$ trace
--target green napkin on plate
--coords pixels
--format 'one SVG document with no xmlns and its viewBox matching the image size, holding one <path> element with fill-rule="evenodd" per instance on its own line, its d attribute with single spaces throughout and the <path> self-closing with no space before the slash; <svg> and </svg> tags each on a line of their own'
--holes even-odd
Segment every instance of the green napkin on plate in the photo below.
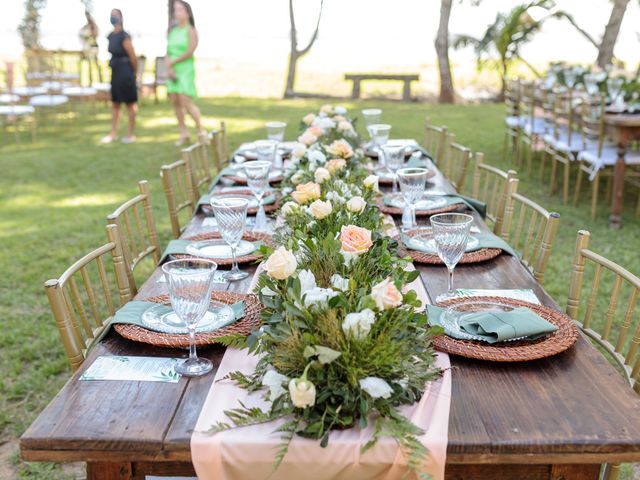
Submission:
<svg viewBox="0 0 640 480">
<path fill-rule="evenodd" d="M 440 198 L 445 199 L 446 203 L 438 208 L 442 208 L 448 206 L 458 204 L 463 204 L 479 213 L 483 219 L 486 217 L 486 204 L 478 200 L 458 194 L 445 194 L 443 195 L 427 195 L 422 198 L 427 199 L 436 200 Z M 383 198 L 384 205 L 397 208 L 404 208 L 404 201 L 401 196 L 393 196 L 385 195 Z"/>
<path fill-rule="evenodd" d="M 174 240 L 171 240 L 164 251 L 160 260 L 160 264 L 164 263 L 167 259 L 168 256 L 175 254 L 186 254 L 186 247 L 191 244 L 196 242 L 195 240 L 178 239 Z M 254 246 L 254 251 L 260 248 L 263 242 L 259 241 L 251 242 Z"/>
<path fill-rule="evenodd" d="M 229 176 L 237 176 L 238 173 L 240 169 L 232 167 L 226 167 L 220 171 L 216 177 L 212 181 L 210 190 L 214 188 L 219 182 L 222 177 Z"/>
<path fill-rule="evenodd" d="M 492 233 L 487 232 L 476 234 L 471 234 L 469 240 L 474 238 L 479 241 L 467 247 L 466 252 L 476 251 L 485 248 L 495 248 L 503 250 L 506 253 L 513 256 L 517 256 L 517 254 L 509 244 L 499 237 Z M 437 254 L 434 242 L 428 242 L 428 238 L 412 237 L 402 233 L 401 240 L 408 249 L 428 253 Z M 429 238 L 433 238 L 432 234 Z"/>
<path fill-rule="evenodd" d="M 460 319 L 459 328 L 468 334 L 480 336 L 488 343 L 495 343 L 526 336 L 530 341 L 558 330 L 556 326 L 547 321 L 526 307 L 517 307 L 510 311 L 488 311 L 470 312 Z M 440 316 L 447 309 L 428 305 L 428 316 L 430 324 L 443 326 L 440 321 Z M 445 333 L 454 338 L 462 338 L 453 330 L 445 327 Z"/>
</svg>

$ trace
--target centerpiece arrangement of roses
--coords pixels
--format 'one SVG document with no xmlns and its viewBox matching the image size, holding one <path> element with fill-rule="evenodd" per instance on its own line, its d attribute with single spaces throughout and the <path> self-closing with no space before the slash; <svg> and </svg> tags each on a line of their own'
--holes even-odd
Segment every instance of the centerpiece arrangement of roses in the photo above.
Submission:
<svg viewBox="0 0 640 480">
<path fill-rule="evenodd" d="M 323 144 L 311 129 L 330 127 L 316 119 L 331 119 L 336 125 L 348 121 L 345 110 L 324 105 L 318 115 L 308 114 L 302 122 L 308 127 L 301 135 L 315 135 L 316 140 L 294 152 L 294 165 L 287 170 L 284 191 L 286 200 L 279 213 L 282 224 L 274 238 L 275 250 L 264 247 L 267 257 L 255 289 L 263 306 L 263 327 L 248 337 L 228 337 L 227 344 L 247 348 L 260 358 L 256 370 L 250 377 L 235 371 L 229 377 L 251 391 L 262 391 L 271 404 L 267 411 L 241 406 L 226 413 L 231 422 L 213 425 L 212 432 L 283 418 L 288 420 L 277 429 L 284 441 L 276 456 L 276 466 L 282 460 L 294 435 L 318 439 L 322 447 L 328 443 L 330 430 L 373 425 L 373 436 L 361 449 L 366 452 L 383 434 L 393 437 L 405 455 L 408 467 L 418 472 L 427 452 L 418 439 L 421 430 L 400 414 L 395 407 L 419 401 L 428 383 L 441 373 L 435 366 L 431 338 L 437 332 L 429 327 L 415 291 L 406 288 L 420 273 L 408 268 L 410 261 L 399 256 L 397 242 L 385 234 L 384 220 L 374 200 L 378 192 L 377 178 L 362 168 L 362 154 L 342 137 Z M 346 127 L 339 131 L 350 132 Z"/>
</svg>

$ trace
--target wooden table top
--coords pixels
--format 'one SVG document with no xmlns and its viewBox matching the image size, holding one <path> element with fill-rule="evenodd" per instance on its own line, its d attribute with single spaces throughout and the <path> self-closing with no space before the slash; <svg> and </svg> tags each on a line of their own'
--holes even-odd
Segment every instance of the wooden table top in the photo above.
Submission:
<svg viewBox="0 0 640 480">
<path fill-rule="evenodd" d="M 640 460 L 640 399 L 601 354 L 582 335 L 575 347 L 557 356 L 532 362 L 504 364 L 471 360 L 452 355 L 452 400 L 449 425 L 448 464 L 473 463 L 597 463 Z M 153 347 L 128 341 L 113 331 L 90 353 L 80 370 L 75 373 L 21 438 L 21 454 L 26 461 L 111 461 L 115 462 L 150 461 L 190 461 L 190 437 L 214 375 L 197 378 L 182 378 L 175 384 L 150 382 L 78 381 L 79 377 L 98 355 L 117 355 L 186 356 L 186 352 Z M 532 288 L 543 304 L 559 308 L 537 283 L 518 259 L 503 254 L 490 262 L 456 267 L 454 279 L 456 288 Z M 431 299 L 446 290 L 447 276 L 445 267 L 416 264 Z M 158 268 L 139 290 L 138 299 L 167 292 L 165 283 L 156 283 L 162 273 Z M 218 365 L 225 350 L 218 346 L 198 349 L 198 353 Z M 230 291 L 246 293 L 252 276 L 242 281 L 220 286 Z M 195 216 L 184 235 L 201 232 L 202 216 Z M 439 173 L 432 180 L 438 189 L 453 190 Z M 478 215 L 476 224 L 487 229 Z"/>
</svg>

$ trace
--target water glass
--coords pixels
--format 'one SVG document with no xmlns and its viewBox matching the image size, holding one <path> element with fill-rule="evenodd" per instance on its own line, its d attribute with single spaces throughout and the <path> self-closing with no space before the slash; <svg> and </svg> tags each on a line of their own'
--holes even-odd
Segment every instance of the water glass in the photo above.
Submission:
<svg viewBox="0 0 640 480">
<path fill-rule="evenodd" d="M 446 266 L 448 270 L 448 289 L 446 294 L 438 297 L 438 299 L 454 297 L 453 278 L 454 268 L 462 257 L 465 252 L 473 219 L 470 215 L 458 213 L 445 213 L 431 216 L 430 221 L 433 231 L 437 254 Z"/>
<path fill-rule="evenodd" d="M 176 314 L 187 327 L 189 332 L 189 357 L 185 360 L 176 364 L 175 371 L 181 375 L 190 376 L 199 376 L 210 372 L 213 367 L 212 362 L 207 359 L 196 357 L 195 334 L 197 326 L 209 308 L 214 276 L 217 266 L 215 262 L 202 259 L 171 260 L 161 266 L 168 286 L 171 306 Z"/>
<path fill-rule="evenodd" d="M 422 168 L 404 168 L 397 171 L 397 175 L 400 187 L 405 204 L 405 209 L 403 215 L 403 230 L 406 231 L 415 229 L 417 225 L 415 211 L 415 205 L 422 197 L 425 191 L 429 170 Z"/>
<path fill-rule="evenodd" d="M 275 166 L 276 161 L 276 157 L 278 142 L 273 140 L 258 140 L 254 142 L 257 155 L 257 159 L 261 161 L 266 161 Z"/>
<path fill-rule="evenodd" d="M 267 131 L 267 139 L 280 143 L 284 141 L 285 130 L 288 123 L 277 121 L 266 122 L 265 126 Z"/>
<path fill-rule="evenodd" d="M 390 136 L 391 129 L 391 125 L 385 124 L 374 124 L 369 126 L 369 132 L 371 136 L 373 147 L 374 150 L 378 152 L 378 168 L 383 168 L 385 165 L 384 151 L 383 153 L 382 148 L 388 141 Z"/>
<path fill-rule="evenodd" d="M 271 162 L 258 160 L 246 162 L 243 166 L 247 179 L 247 183 L 258 202 L 259 206 L 255 221 L 254 231 L 265 232 L 269 230 L 266 215 L 264 209 L 263 201 L 264 195 L 269 184 L 269 175 L 271 168 Z"/>
<path fill-rule="evenodd" d="M 397 170 L 401 168 L 404 164 L 405 158 L 405 147 L 400 145 L 386 145 L 382 147 L 384 154 L 386 167 L 391 173 L 393 177 L 393 194 L 398 194 L 397 179 Z"/>
<path fill-rule="evenodd" d="M 379 124 L 381 120 L 382 110 L 375 108 L 367 109 L 362 110 L 364 121 L 365 126 L 370 136 L 372 135 L 369 129 L 370 125 Z"/>
<path fill-rule="evenodd" d="M 249 201 L 245 198 L 227 197 L 221 198 L 212 198 L 211 204 L 222 238 L 228 244 L 231 249 L 232 257 L 232 269 L 226 273 L 225 278 L 229 281 L 234 281 L 243 279 L 249 276 L 247 272 L 240 271 L 236 259 L 236 249 L 241 240 L 245 230 L 247 212 Z"/>
<path fill-rule="evenodd" d="M 625 78 L 609 78 L 607 81 L 607 87 L 610 98 L 612 103 L 614 107 L 618 108 L 623 107 L 624 102 L 620 95 L 622 91 L 622 88 L 625 82 Z"/>
</svg>

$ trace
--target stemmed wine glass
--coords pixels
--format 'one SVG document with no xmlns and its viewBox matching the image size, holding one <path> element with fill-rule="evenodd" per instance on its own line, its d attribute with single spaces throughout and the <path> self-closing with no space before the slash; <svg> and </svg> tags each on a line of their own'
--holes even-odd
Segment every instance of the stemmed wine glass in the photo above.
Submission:
<svg viewBox="0 0 640 480">
<path fill-rule="evenodd" d="M 422 197 L 426 188 L 426 183 L 429 172 L 426 168 L 404 168 L 397 171 L 400 188 L 405 204 L 405 209 L 403 215 L 403 231 L 414 230 L 417 226 L 415 210 L 416 210 L 416 204 Z"/>
<path fill-rule="evenodd" d="M 236 250 L 244 233 L 248 206 L 249 202 L 246 198 L 230 197 L 225 197 L 221 198 L 212 198 L 211 204 L 218 226 L 218 228 L 224 241 L 230 246 L 232 255 L 232 269 L 226 273 L 225 278 L 229 281 L 234 281 L 243 279 L 249 276 L 247 272 L 240 271 L 236 259 Z"/>
<path fill-rule="evenodd" d="M 280 145 L 284 141 L 284 137 L 287 124 L 286 122 L 276 121 L 266 122 L 265 126 L 267 131 L 267 137 L 269 140 L 277 142 L 274 163 L 275 168 L 282 168 L 282 157 L 278 149 Z"/>
<path fill-rule="evenodd" d="M 264 209 L 263 200 L 265 192 L 269 184 L 269 174 L 271 167 L 271 163 L 267 161 L 258 160 L 246 162 L 243 166 L 247 179 L 247 183 L 258 202 L 259 206 L 255 221 L 254 231 L 269 231 L 268 224 Z"/>
<path fill-rule="evenodd" d="M 374 124 L 369 126 L 369 132 L 372 138 L 372 142 L 374 150 L 378 152 L 378 169 L 384 168 L 385 164 L 384 151 L 383 153 L 382 147 L 388 142 L 390 135 L 391 129 L 391 125 L 385 124 Z"/>
<path fill-rule="evenodd" d="M 218 264 L 209 260 L 195 259 L 174 260 L 167 262 L 161 267 L 167 282 L 171 306 L 176 314 L 184 323 L 187 327 L 189 332 L 189 358 L 176 364 L 175 371 L 181 375 L 190 376 L 198 376 L 203 375 L 211 371 L 213 367 L 212 362 L 207 359 L 197 357 L 195 342 L 196 327 L 209 308 L 214 276 Z"/>
<path fill-rule="evenodd" d="M 438 297 L 438 300 L 454 297 L 453 280 L 453 273 L 455 267 L 465 252 L 473 219 L 470 215 L 458 213 L 445 213 L 431 216 L 430 221 L 432 227 L 437 254 L 446 266 L 448 271 L 448 288 L 447 293 Z"/>
<path fill-rule="evenodd" d="M 386 145 L 382 147 L 385 157 L 385 161 L 387 168 L 391 173 L 393 177 L 393 188 L 392 192 L 395 196 L 398 192 L 397 180 L 398 182 L 397 170 L 401 168 L 404 164 L 405 158 L 405 147 L 400 145 Z"/>
</svg>

